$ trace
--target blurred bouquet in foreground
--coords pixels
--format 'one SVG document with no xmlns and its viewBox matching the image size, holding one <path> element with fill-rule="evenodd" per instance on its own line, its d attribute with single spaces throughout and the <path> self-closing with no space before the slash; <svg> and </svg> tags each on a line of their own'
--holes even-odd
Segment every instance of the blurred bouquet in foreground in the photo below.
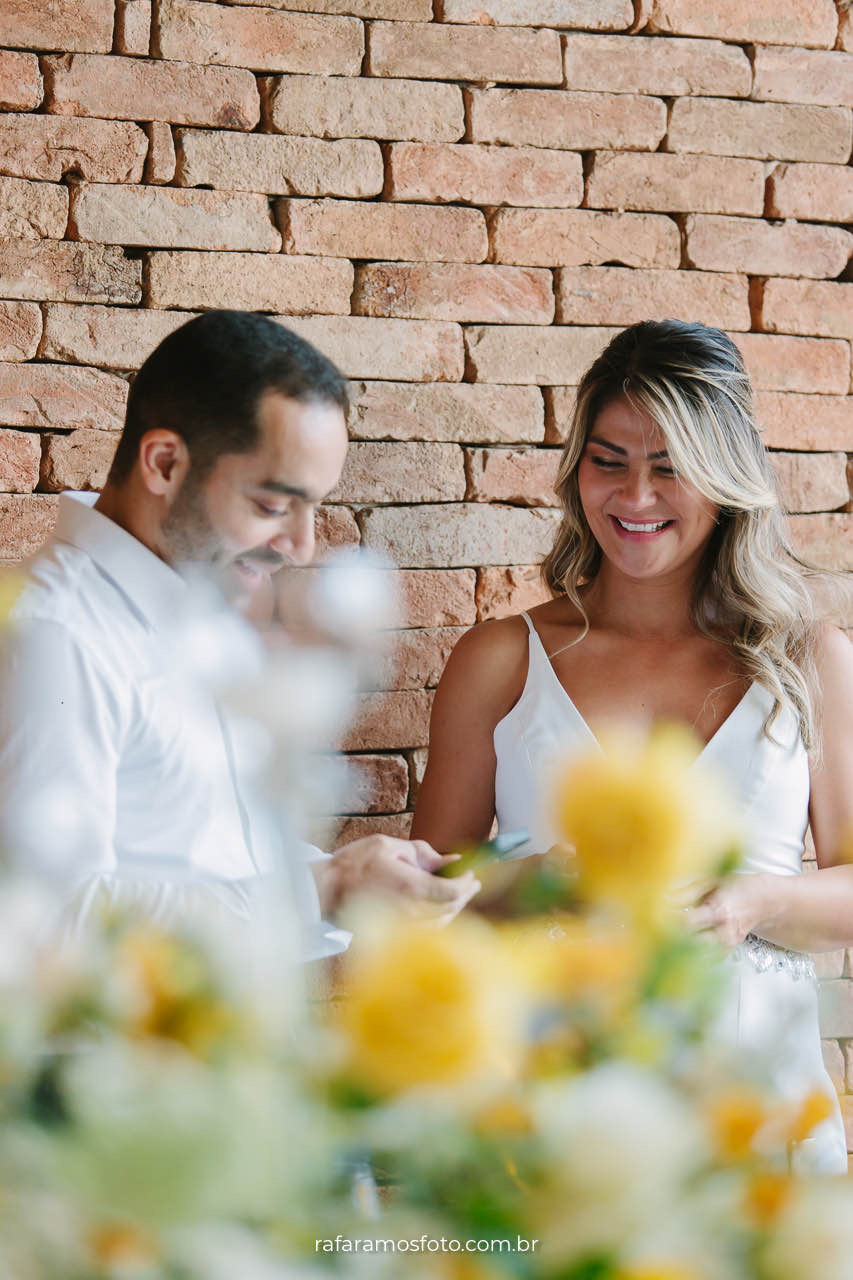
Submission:
<svg viewBox="0 0 853 1280">
<path fill-rule="evenodd" d="M 682 881 L 726 875 L 736 861 L 737 837 L 718 786 L 694 767 L 696 745 L 669 729 L 646 738 L 626 736 L 557 773 L 553 804 L 560 846 L 520 887 L 514 913 L 498 925 L 469 914 L 443 930 L 364 901 L 354 913 L 355 944 L 339 965 L 333 996 L 319 994 L 262 929 L 247 929 L 220 913 L 165 928 L 104 902 L 73 940 L 54 942 L 43 927 L 58 911 L 45 885 L 9 875 L 0 887 L 0 1280 L 306 1280 L 313 1276 L 440 1280 L 838 1280 L 853 1276 L 853 1194 L 843 1182 L 810 1183 L 789 1174 L 789 1151 L 827 1116 L 828 1100 L 817 1093 L 794 1104 L 769 1096 L 757 1071 L 746 1078 L 713 1034 L 725 963 L 713 945 L 683 933 L 665 895 Z M 264 719 L 264 700 L 244 693 L 238 708 L 252 725 Z M 268 762 L 285 750 L 270 711 Z M 286 742 L 289 769 L 300 747 L 295 736 Z"/>
</svg>

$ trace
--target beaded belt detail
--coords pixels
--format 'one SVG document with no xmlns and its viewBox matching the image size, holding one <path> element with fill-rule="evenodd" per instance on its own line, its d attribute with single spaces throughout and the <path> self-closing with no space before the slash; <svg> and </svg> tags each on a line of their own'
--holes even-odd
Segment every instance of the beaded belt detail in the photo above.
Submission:
<svg viewBox="0 0 853 1280">
<path fill-rule="evenodd" d="M 758 972 L 774 971 L 787 973 L 795 980 L 817 982 L 815 963 L 810 955 L 781 947 L 753 934 L 749 934 L 742 943 L 735 948 L 732 954 L 735 959 L 747 959 Z"/>
</svg>

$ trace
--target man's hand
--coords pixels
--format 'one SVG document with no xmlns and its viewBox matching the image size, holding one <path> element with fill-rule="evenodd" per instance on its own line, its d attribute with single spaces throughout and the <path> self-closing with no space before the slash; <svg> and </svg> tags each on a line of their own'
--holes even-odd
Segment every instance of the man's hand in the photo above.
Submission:
<svg viewBox="0 0 853 1280">
<path fill-rule="evenodd" d="M 329 915 L 337 911 L 351 898 L 361 893 L 376 893 L 395 896 L 406 911 L 439 918 L 440 922 L 448 922 L 465 906 L 481 887 L 472 871 L 451 880 L 435 876 L 434 871 L 454 860 L 459 855 L 440 855 L 424 840 L 407 841 L 382 835 L 372 835 L 352 842 L 339 848 L 329 861 L 313 864 L 323 914 Z"/>
</svg>

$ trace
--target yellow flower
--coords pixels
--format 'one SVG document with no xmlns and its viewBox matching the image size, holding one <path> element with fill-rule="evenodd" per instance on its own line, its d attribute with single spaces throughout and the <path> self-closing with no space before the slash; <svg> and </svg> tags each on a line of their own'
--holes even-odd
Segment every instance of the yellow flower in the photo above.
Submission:
<svg viewBox="0 0 853 1280">
<path fill-rule="evenodd" d="M 337 1003 L 333 1017 L 346 1037 L 350 1069 L 363 1085 L 379 1093 L 391 1093 L 427 1084 L 450 1085 L 491 1076 L 504 1079 L 515 1075 L 522 1057 L 521 1020 L 523 1006 L 520 980 L 497 933 L 478 921 L 466 918 L 443 929 L 387 920 L 359 940 L 346 961 L 345 997 Z"/>
<path fill-rule="evenodd" d="M 805 1141 L 816 1127 L 831 1116 L 834 1111 L 833 1102 L 827 1094 L 820 1090 L 814 1090 L 808 1094 L 798 1109 L 788 1130 L 788 1136 L 789 1140 L 796 1143 Z"/>
<path fill-rule="evenodd" d="M 240 1012 L 214 990 L 202 959 L 189 947 L 153 928 L 141 927 L 131 930 L 120 939 L 117 948 L 117 960 L 133 995 L 127 1006 L 123 1029 L 132 1037 L 151 1037 L 176 1041 L 200 1058 L 206 1058 L 222 1046 L 239 1038 L 246 1029 Z"/>
<path fill-rule="evenodd" d="M 787 1207 L 791 1200 L 794 1189 L 794 1184 L 789 1174 L 766 1170 L 757 1173 L 752 1177 L 746 1187 L 745 1206 L 748 1215 L 761 1226 L 765 1227 L 773 1223 Z"/>
<path fill-rule="evenodd" d="M 622 1268 L 616 1273 L 616 1280 L 700 1280 L 698 1273 L 691 1267 L 687 1267 L 677 1264 L 672 1265 L 668 1264 L 644 1264 Z"/>
<path fill-rule="evenodd" d="M 603 750 L 572 761 L 556 775 L 555 814 L 560 837 L 575 848 L 579 891 L 591 902 L 618 905 L 644 920 L 660 911 L 663 893 L 677 882 L 711 874 L 736 842 L 728 802 L 715 776 L 696 764 L 700 746 L 690 731 L 676 725 L 662 725 L 645 738 L 628 732 L 606 737 Z"/>
<path fill-rule="evenodd" d="M 713 1139 L 717 1148 L 725 1157 L 738 1160 L 750 1155 L 755 1138 L 768 1119 L 767 1108 L 761 1096 L 752 1089 L 742 1088 L 721 1094 L 712 1099 L 708 1105 L 708 1116 Z"/>
<path fill-rule="evenodd" d="M 0 572 L 0 627 L 7 623 L 14 607 L 26 581 L 24 575 L 16 571 Z"/>
<path fill-rule="evenodd" d="M 518 950 L 534 992 L 539 995 L 564 1001 L 592 1004 L 614 1010 L 623 1006 L 633 994 L 642 978 L 647 958 L 644 947 L 633 929 L 587 918 L 555 916 L 506 927 L 507 936 Z"/>
</svg>

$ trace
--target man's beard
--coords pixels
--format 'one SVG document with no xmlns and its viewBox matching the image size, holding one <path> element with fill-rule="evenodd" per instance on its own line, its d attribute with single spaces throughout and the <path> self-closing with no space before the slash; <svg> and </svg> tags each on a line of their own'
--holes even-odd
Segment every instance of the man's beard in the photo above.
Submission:
<svg viewBox="0 0 853 1280">
<path fill-rule="evenodd" d="M 238 582 L 245 588 L 244 575 L 271 575 L 285 564 L 284 559 L 264 545 L 246 550 L 237 555 L 215 530 L 208 515 L 201 486 L 188 478 L 180 490 L 163 523 L 162 534 L 170 561 L 176 565 L 209 566 L 230 596 Z"/>
</svg>

